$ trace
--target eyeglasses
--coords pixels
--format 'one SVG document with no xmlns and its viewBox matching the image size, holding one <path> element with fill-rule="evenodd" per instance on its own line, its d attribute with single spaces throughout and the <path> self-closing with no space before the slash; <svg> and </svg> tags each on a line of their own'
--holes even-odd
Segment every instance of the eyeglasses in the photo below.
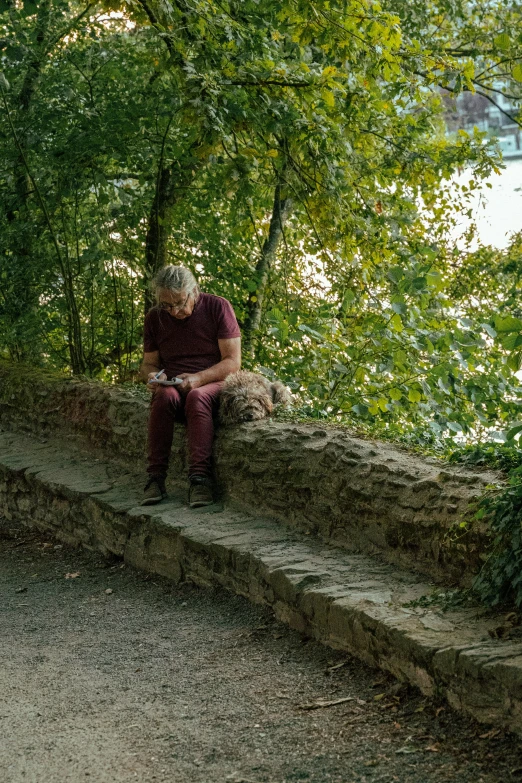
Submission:
<svg viewBox="0 0 522 783">
<path fill-rule="evenodd" d="M 159 302 L 158 305 L 162 310 L 167 310 L 172 313 L 176 313 L 179 312 L 185 308 L 191 295 L 190 291 L 183 303 L 178 305 L 174 305 L 170 303 L 166 302 Z"/>
</svg>

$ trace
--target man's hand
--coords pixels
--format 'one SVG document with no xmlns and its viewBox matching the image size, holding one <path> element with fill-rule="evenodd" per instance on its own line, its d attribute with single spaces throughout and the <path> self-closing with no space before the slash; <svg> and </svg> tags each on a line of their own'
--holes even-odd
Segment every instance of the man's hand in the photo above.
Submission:
<svg viewBox="0 0 522 783">
<path fill-rule="evenodd" d="M 149 392 L 154 393 L 157 388 L 157 384 L 149 383 L 150 379 L 163 380 L 167 380 L 167 377 L 165 373 L 163 373 L 157 378 L 157 373 L 153 373 L 148 373 L 146 386 Z"/>
<path fill-rule="evenodd" d="M 198 388 L 204 384 L 199 374 L 182 373 L 177 375 L 177 377 L 183 379 L 183 383 L 178 385 L 175 387 L 179 392 L 183 394 L 187 394 L 192 390 Z"/>
</svg>

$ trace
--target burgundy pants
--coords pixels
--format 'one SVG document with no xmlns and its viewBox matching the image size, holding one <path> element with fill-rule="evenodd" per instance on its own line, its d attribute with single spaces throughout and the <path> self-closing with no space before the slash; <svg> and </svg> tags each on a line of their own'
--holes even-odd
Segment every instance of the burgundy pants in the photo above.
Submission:
<svg viewBox="0 0 522 783">
<path fill-rule="evenodd" d="M 211 459 L 214 430 L 213 416 L 217 409 L 219 394 L 222 382 L 214 382 L 192 390 L 183 397 L 175 387 L 158 386 L 152 398 L 148 430 L 148 473 L 166 476 L 173 439 L 174 421 L 186 422 L 189 457 L 189 475 L 211 475 Z"/>
</svg>

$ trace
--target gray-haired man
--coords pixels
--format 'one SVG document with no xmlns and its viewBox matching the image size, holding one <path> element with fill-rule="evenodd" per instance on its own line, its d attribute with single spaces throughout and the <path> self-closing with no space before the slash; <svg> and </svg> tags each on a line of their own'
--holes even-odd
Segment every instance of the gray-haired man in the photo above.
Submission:
<svg viewBox="0 0 522 783">
<path fill-rule="evenodd" d="M 213 417 L 216 412 L 221 383 L 229 374 L 239 370 L 241 362 L 240 331 L 232 306 L 224 298 L 200 292 L 198 285 L 189 269 L 170 265 L 160 270 L 153 282 L 157 304 L 148 313 L 145 319 L 144 338 L 144 358 L 140 372 L 153 394 L 149 420 L 148 465 L 147 471 L 149 475 L 142 504 L 147 505 L 154 504 L 166 497 L 165 481 L 172 444 L 174 421 L 186 421 L 189 456 L 189 502 L 192 508 L 213 503 L 211 471 L 211 454 L 214 431 Z M 159 380 L 179 378 L 183 381 L 174 387 L 148 382 L 155 377 Z"/>
</svg>

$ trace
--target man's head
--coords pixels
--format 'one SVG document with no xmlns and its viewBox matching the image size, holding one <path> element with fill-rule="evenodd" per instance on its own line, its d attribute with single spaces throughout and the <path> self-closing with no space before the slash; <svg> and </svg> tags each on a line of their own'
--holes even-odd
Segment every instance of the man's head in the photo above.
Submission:
<svg viewBox="0 0 522 783">
<path fill-rule="evenodd" d="M 199 295 L 199 287 L 195 278 L 190 270 L 180 266 L 169 265 L 162 268 L 156 275 L 152 284 L 158 307 L 167 312 L 173 317 L 179 320 L 183 320 L 191 315 Z"/>
</svg>

